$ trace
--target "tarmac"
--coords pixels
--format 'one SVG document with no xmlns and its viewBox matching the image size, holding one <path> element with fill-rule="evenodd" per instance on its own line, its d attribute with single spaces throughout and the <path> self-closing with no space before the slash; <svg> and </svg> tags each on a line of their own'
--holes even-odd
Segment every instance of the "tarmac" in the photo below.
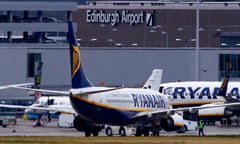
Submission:
<svg viewBox="0 0 240 144">
<path fill-rule="evenodd" d="M 20 119 L 17 119 L 17 121 L 16 125 L 8 125 L 6 128 L 0 127 L 0 136 L 76 136 L 76 137 L 80 136 L 84 136 L 84 133 L 78 131 L 74 128 L 61 128 L 57 126 L 57 120 L 53 120 L 48 124 L 45 126 L 40 126 L 36 127 L 32 125 L 34 124 L 32 121 Z M 204 131 L 206 136 L 215 135 L 240 135 L 240 127 L 236 126 L 232 127 L 228 127 L 210 126 L 205 126 L 205 127 Z M 160 136 L 198 136 L 198 132 L 197 130 L 195 131 L 188 131 L 184 133 L 178 133 L 174 131 L 172 132 L 168 132 L 162 131 L 160 132 Z M 99 132 L 99 136 L 106 136 L 104 132 L 105 131 Z"/>
</svg>

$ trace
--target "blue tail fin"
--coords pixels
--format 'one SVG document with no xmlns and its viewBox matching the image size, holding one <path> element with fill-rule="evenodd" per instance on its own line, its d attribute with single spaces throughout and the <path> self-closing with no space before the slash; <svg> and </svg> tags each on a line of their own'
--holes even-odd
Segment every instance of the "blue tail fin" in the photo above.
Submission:
<svg viewBox="0 0 240 144">
<path fill-rule="evenodd" d="M 223 81 L 221 86 L 219 90 L 217 95 L 220 96 L 226 97 L 227 95 L 227 89 L 229 80 L 229 76 L 228 71 L 227 73 L 224 80 Z"/>
<path fill-rule="evenodd" d="M 226 103 L 237 102 L 239 102 L 239 100 L 233 98 L 229 95 L 227 95 L 227 90 L 229 79 L 229 72 L 232 68 L 231 62 L 228 66 L 228 69 L 227 69 L 225 78 L 221 86 L 217 95 L 218 96 L 223 96 L 225 100 Z"/>
<path fill-rule="evenodd" d="M 227 68 L 226 75 L 224 81 L 223 81 L 221 86 L 217 95 L 219 96 L 223 96 L 226 100 L 227 98 L 227 91 L 229 79 L 229 73 L 232 68 L 232 67 L 231 63 L 229 63 Z"/>
<path fill-rule="evenodd" d="M 72 22 L 70 20 L 68 23 L 69 38 L 70 50 L 70 58 L 71 72 L 72 84 L 72 88 L 80 88 L 89 87 L 93 85 L 90 82 L 86 77 L 83 71 L 83 68 L 81 62 L 80 55 L 80 51 L 76 41 L 75 35 Z"/>
</svg>

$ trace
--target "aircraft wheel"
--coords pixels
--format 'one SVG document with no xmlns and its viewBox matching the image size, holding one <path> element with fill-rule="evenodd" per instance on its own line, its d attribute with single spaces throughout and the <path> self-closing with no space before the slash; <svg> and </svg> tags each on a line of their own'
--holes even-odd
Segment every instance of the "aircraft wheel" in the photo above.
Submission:
<svg viewBox="0 0 240 144">
<path fill-rule="evenodd" d="M 126 131 L 124 127 L 120 127 L 119 131 L 119 135 L 122 136 L 126 136 Z"/>
<path fill-rule="evenodd" d="M 188 131 L 188 129 L 186 125 L 184 125 L 184 131 Z"/>
<path fill-rule="evenodd" d="M 85 132 L 85 136 L 87 137 L 91 136 L 91 133 L 89 129 L 86 129 Z"/>
<path fill-rule="evenodd" d="M 152 137 L 153 136 L 159 136 L 160 135 L 159 131 L 153 131 Z"/>
<path fill-rule="evenodd" d="M 98 130 L 93 130 L 93 136 L 98 136 Z"/>
<path fill-rule="evenodd" d="M 143 130 L 144 137 L 145 136 L 149 136 L 149 128 L 147 127 L 146 126 Z"/>
<path fill-rule="evenodd" d="M 105 133 L 107 136 L 112 136 L 113 134 L 112 133 L 112 129 L 109 127 L 107 127 Z"/>
<path fill-rule="evenodd" d="M 178 133 L 185 133 L 187 130 L 187 128 L 185 124 L 182 128 L 181 126 L 181 129 L 176 132 Z"/>
<path fill-rule="evenodd" d="M 137 137 L 141 136 L 142 132 L 141 128 L 142 127 L 138 126 L 137 125 L 136 132 L 135 136 L 139 136 Z"/>
</svg>

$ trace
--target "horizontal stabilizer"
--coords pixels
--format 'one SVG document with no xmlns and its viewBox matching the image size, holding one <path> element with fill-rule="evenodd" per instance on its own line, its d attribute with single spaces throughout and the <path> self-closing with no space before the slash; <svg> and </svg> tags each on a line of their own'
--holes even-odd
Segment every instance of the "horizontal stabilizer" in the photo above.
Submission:
<svg viewBox="0 0 240 144">
<path fill-rule="evenodd" d="M 18 105 L 14 105 L 0 104 L 0 107 L 8 108 L 19 109 L 28 109 L 39 110 L 57 112 L 61 112 L 70 113 L 74 114 L 75 112 L 71 107 L 69 108 L 64 108 L 66 109 L 59 107 L 42 107 L 26 106 Z"/>
<path fill-rule="evenodd" d="M 33 85 L 33 83 L 24 83 L 20 84 L 14 84 L 8 85 L 0 86 L 0 90 L 6 89 L 14 87 L 20 87 Z"/>
<path fill-rule="evenodd" d="M 85 88 L 77 89 L 76 93 L 75 91 L 62 91 L 54 90 L 38 89 L 25 87 L 17 86 L 13 86 L 15 85 L 9 87 L 13 88 L 27 90 L 31 91 L 35 91 L 47 93 L 51 93 L 56 94 L 60 96 L 64 96 L 77 95 L 84 96 L 86 95 L 99 93 L 112 91 L 120 89 L 124 88 L 123 87 L 107 88 L 97 89 Z"/>
</svg>

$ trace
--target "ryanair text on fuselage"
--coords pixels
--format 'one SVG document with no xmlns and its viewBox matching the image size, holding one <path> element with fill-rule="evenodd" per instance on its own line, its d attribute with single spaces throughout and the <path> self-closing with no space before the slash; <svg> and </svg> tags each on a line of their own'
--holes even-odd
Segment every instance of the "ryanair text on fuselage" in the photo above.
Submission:
<svg viewBox="0 0 240 144">
<path fill-rule="evenodd" d="M 172 98 L 175 99 L 186 99 L 188 96 L 191 99 L 201 99 L 205 98 L 210 99 L 217 99 L 217 94 L 220 88 L 218 87 L 211 88 L 209 87 L 195 87 L 197 88 L 189 87 L 168 87 L 163 90 L 164 95 L 165 94 L 172 95 Z M 239 87 L 233 87 L 228 90 L 227 95 L 231 96 L 235 98 L 240 99 Z"/>
<path fill-rule="evenodd" d="M 132 97 L 134 102 L 134 107 L 145 108 L 166 108 L 167 106 L 167 105 L 163 98 L 159 95 L 153 95 L 137 94 L 131 94 Z"/>
</svg>

